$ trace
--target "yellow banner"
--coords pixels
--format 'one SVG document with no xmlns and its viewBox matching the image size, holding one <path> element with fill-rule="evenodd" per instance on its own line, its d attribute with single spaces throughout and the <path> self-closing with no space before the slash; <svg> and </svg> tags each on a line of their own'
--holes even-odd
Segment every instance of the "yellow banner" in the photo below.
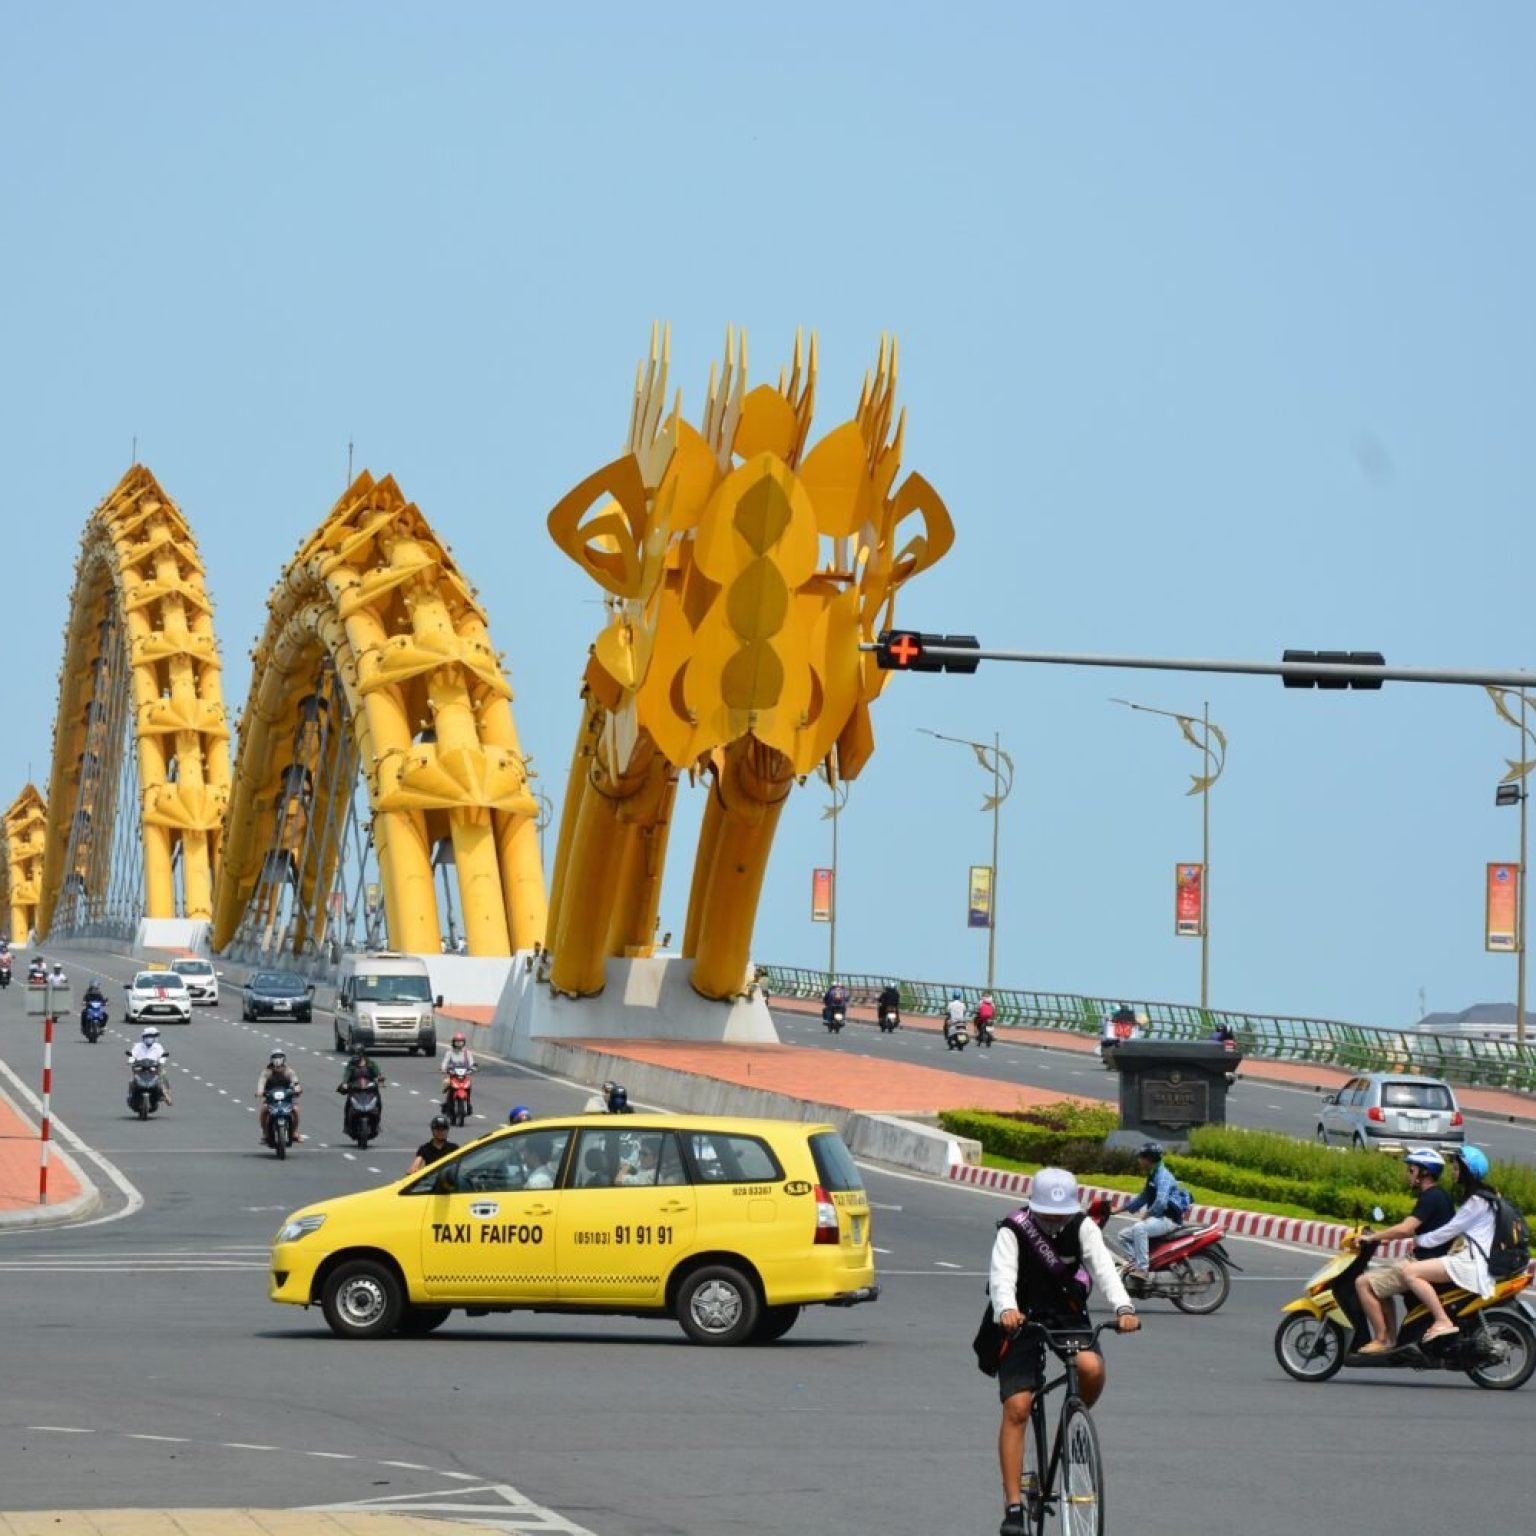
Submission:
<svg viewBox="0 0 1536 1536">
<path fill-rule="evenodd" d="M 989 866 L 971 866 L 969 872 L 968 927 L 985 929 L 992 927 L 993 889 L 993 869 Z"/>
</svg>

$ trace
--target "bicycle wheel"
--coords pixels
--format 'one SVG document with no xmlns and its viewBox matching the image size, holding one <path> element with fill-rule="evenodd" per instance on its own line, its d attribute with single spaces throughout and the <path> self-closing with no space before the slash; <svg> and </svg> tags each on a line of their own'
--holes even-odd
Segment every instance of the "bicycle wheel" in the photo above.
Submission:
<svg viewBox="0 0 1536 1536">
<path fill-rule="evenodd" d="M 1064 1536 L 1103 1536 L 1104 1527 L 1103 1466 L 1096 1430 L 1088 1410 L 1081 1401 L 1073 1400 L 1064 1408 L 1061 1432 L 1061 1478 L 1060 1529 Z"/>
<path fill-rule="evenodd" d="M 1026 1461 L 1022 1483 L 1026 1528 L 1037 1536 L 1043 1536 L 1047 1509 L 1045 1494 L 1049 1451 L 1044 1394 L 1037 1392 L 1032 1403 L 1029 1440 L 1026 1444 Z"/>
</svg>

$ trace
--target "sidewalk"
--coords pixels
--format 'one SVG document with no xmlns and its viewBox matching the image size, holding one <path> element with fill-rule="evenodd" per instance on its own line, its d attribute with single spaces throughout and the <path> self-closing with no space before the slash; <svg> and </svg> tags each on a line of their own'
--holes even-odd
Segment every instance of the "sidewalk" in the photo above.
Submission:
<svg viewBox="0 0 1536 1536">
<path fill-rule="evenodd" d="M 1359 1074 L 1344 1069 L 1304 1062 L 1282 1061 L 1248 1056 L 1242 1061 L 1237 1077 L 1264 1079 L 1331 1093 Z M 1516 1121 L 1536 1122 L 1536 1099 L 1517 1092 L 1456 1084 L 1452 1086 L 1463 1109 Z M 1012 1043 L 1098 1057 L 1098 1039 L 1081 1033 L 1002 1025 L 996 1031 L 998 1044 Z M 773 997 L 772 1009 L 820 1017 L 821 1004 L 809 999 Z M 942 1021 L 927 1016 L 903 1015 L 901 1028 L 940 1031 Z M 876 1025 L 874 1009 L 856 1006 L 848 1011 L 849 1023 Z"/>
<path fill-rule="evenodd" d="M 0 1226 L 48 1224 L 70 1220 L 97 1202 L 96 1190 L 84 1188 L 54 1142 L 50 1143 L 47 1206 L 39 1204 L 40 1139 L 38 1125 L 25 1117 L 6 1093 L 0 1089 Z"/>
</svg>

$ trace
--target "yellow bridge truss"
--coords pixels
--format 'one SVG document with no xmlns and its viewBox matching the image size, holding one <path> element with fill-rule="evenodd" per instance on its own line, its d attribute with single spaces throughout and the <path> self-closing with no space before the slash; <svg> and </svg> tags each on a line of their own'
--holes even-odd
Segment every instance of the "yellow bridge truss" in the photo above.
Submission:
<svg viewBox="0 0 1536 1536">
<path fill-rule="evenodd" d="M 27 784 L 0 819 L 0 921 L 7 923 L 3 933 L 14 943 L 26 943 L 37 922 L 37 909 L 41 893 L 46 824 L 46 807 L 41 795 L 33 785 Z"/>
<path fill-rule="evenodd" d="M 654 333 L 634 391 L 623 454 L 582 481 L 549 514 L 550 536 L 604 591 L 610 616 L 589 654 L 548 908 L 528 769 L 513 722 L 511 692 L 474 591 L 424 517 L 391 480 L 361 474 L 288 564 L 271 593 L 231 774 L 217 650 L 201 562 L 186 522 L 146 469 L 136 465 L 88 521 L 72 597 L 47 805 L 29 785 L 3 824 L 11 925 L 74 928 L 110 915 L 110 890 L 142 878 L 142 915 L 211 919 L 213 944 L 309 957 L 337 947 L 344 862 L 378 895 L 391 946 L 414 953 L 437 951 L 444 929 L 433 873 L 452 870 L 468 953 L 493 957 L 546 945 L 551 985 L 575 996 L 602 990 L 608 958 L 650 954 L 679 776 L 708 785 L 682 946 L 700 994 L 727 999 L 746 988 L 752 926 L 776 826 L 793 783 L 817 771 L 834 784 L 858 775 L 875 747 L 868 708 L 886 680 L 862 645 L 892 623 L 898 589 L 948 552 L 954 529 L 937 491 L 915 472 L 898 481 L 905 419 L 895 409 L 895 343 L 883 343 L 851 418 L 811 444 L 817 345 L 797 342 L 777 384 L 747 388 L 747 339 L 728 332 L 723 364 L 712 370 L 698 427 L 668 398 L 668 339 Z"/>
</svg>

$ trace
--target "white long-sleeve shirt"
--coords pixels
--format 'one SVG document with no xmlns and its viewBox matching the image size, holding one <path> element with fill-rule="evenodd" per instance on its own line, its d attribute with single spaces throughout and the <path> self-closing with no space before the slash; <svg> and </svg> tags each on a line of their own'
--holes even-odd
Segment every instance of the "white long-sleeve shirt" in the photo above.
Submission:
<svg viewBox="0 0 1536 1536">
<path fill-rule="evenodd" d="M 1420 1248 L 1435 1247 L 1447 1244 L 1458 1235 L 1465 1235 L 1481 1256 L 1489 1254 L 1496 1230 L 1496 1219 L 1493 1204 L 1484 1198 L 1474 1197 L 1464 1201 L 1450 1220 L 1436 1231 L 1415 1233 L 1415 1245 Z"/>
<path fill-rule="evenodd" d="M 1105 1300 L 1116 1311 L 1134 1308 L 1107 1247 L 1101 1230 L 1092 1219 L 1085 1219 L 1081 1225 L 1079 1240 L 1084 1263 Z M 999 1320 L 1005 1311 L 1018 1309 L 1017 1292 L 1020 1245 L 1017 1236 L 1006 1227 L 998 1227 L 990 1262 L 989 1287 L 994 1317 Z"/>
</svg>

